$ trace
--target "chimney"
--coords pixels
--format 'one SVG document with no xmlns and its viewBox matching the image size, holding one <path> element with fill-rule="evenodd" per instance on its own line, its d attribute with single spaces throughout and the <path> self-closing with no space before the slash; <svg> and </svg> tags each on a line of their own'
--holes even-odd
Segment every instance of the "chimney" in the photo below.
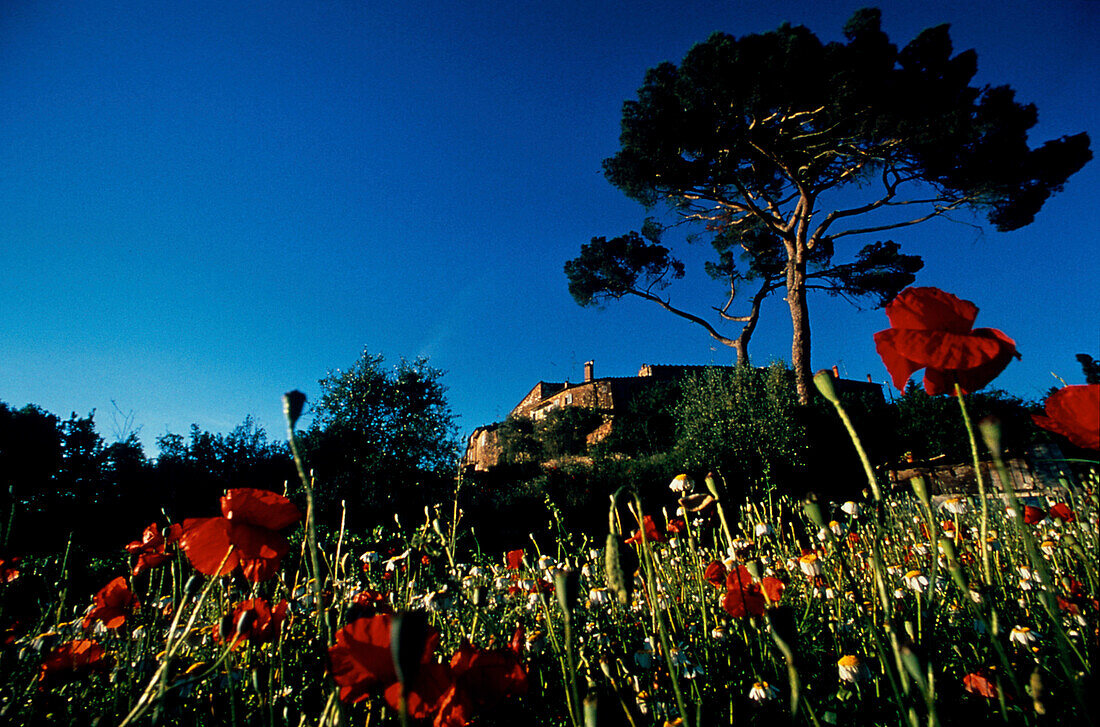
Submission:
<svg viewBox="0 0 1100 727">
<path fill-rule="evenodd" d="M 833 376 L 834 379 L 839 379 L 839 370 L 838 365 L 834 365 L 832 368 Z"/>
<path fill-rule="evenodd" d="M 590 360 L 584 363 L 584 382 L 589 382 L 593 380 L 593 375 L 594 361 Z"/>
</svg>

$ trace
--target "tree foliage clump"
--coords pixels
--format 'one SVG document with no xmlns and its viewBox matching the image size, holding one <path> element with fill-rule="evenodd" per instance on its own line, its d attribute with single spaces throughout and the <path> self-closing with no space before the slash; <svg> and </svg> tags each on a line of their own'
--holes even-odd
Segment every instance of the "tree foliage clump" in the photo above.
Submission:
<svg viewBox="0 0 1100 727">
<path fill-rule="evenodd" d="M 686 377 L 681 384 L 681 397 L 675 411 L 678 424 L 677 452 L 688 469 L 719 470 L 728 481 L 752 488 L 774 485 L 792 485 L 794 477 L 804 470 L 808 449 L 807 432 L 798 415 L 798 404 L 790 369 L 780 362 L 763 369 L 741 366 L 732 370 L 713 368 Z"/>
<path fill-rule="evenodd" d="M 346 371 L 334 371 L 320 381 L 322 393 L 312 408 L 313 422 L 302 438 L 306 460 L 317 476 L 317 495 L 322 513 L 335 516 L 343 503 L 351 514 L 361 515 L 364 522 L 400 507 L 426 501 L 442 487 L 448 487 L 457 461 L 457 446 L 454 416 L 445 398 L 446 387 L 442 383 L 443 371 L 431 367 L 426 358 L 399 362 L 394 368 L 385 369 L 383 356 L 365 351 L 354 366 Z"/>
<path fill-rule="evenodd" d="M 847 297 L 887 300 L 920 269 L 920 258 L 902 255 L 894 242 L 875 237 L 964 209 L 984 215 L 997 230 L 1008 231 L 1030 224 L 1048 198 L 1093 156 L 1085 132 L 1029 146 L 1028 134 L 1038 120 L 1035 106 L 1018 102 L 1010 86 L 972 86 L 978 59 L 973 49 L 955 54 L 946 24 L 929 28 L 899 50 L 882 31 L 880 11 L 866 8 L 855 13 L 844 28 L 845 42 L 824 43 L 807 28 L 785 24 L 773 32 L 739 37 L 718 32 L 692 48 L 679 65 L 667 62 L 650 69 L 636 98 L 624 103 L 619 151 L 603 163 L 609 182 L 648 208 L 664 202 L 681 220 L 707 230 L 719 257 L 707 269 L 728 284 L 725 306 L 715 306 L 710 320 L 674 306 L 660 291 L 683 272 L 683 266 L 650 228 L 618 238 L 595 238 L 566 268 L 573 296 L 582 306 L 633 293 L 703 326 L 709 334 L 743 352 L 764 296 L 783 289 L 792 321 L 792 364 L 801 403 L 811 401 L 810 324 L 806 292 L 816 286 Z M 857 251 L 854 262 L 837 265 L 833 259 L 847 239 L 873 239 Z M 730 311 L 745 282 L 752 282 L 756 292 L 746 311 Z M 743 323 L 742 336 L 728 337 L 717 328 L 730 321 Z"/>
</svg>

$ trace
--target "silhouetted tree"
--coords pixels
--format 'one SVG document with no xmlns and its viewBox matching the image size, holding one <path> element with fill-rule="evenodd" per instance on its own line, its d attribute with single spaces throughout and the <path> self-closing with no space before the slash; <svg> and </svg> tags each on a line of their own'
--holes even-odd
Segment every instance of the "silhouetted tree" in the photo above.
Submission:
<svg viewBox="0 0 1100 727">
<path fill-rule="evenodd" d="M 1064 137 L 1030 149 L 1027 135 L 1038 119 L 1034 105 L 1017 103 L 1011 87 L 972 87 L 978 56 L 971 50 L 954 55 L 946 24 L 925 30 L 900 51 L 882 31 L 880 11 L 866 8 L 855 13 L 844 28 L 846 43 L 823 43 L 805 27 L 785 25 L 769 33 L 738 38 L 719 32 L 691 49 L 679 66 L 666 62 L 648 71 L 637 98 L 624 103 L 620 151 L 603 163 L 607 179 L 629 196 L 650 208 L 663 200 L 685 220 L 718 232 L 715 242 L 720 258 L 712 270 L 728 277 L 734 294 L 738 280 L 730 251 L 739 246 L 750 258 L 747 275 L 761 270 L 758 257 L 780 253 L 782 282 L 792 321 L 792 362 L 800 401 L 810 401 L 810 326 L 806 295 L 815 269 L 831 268 L 835 243 L 917 224 L 965 208 L 984 214 L 995 228 L 1004 232 L 1030 224 L 1043 203 L 1092 157 L 1087 133 Z M 654 292 L 677 275 L 677 260 L 653 241 L 636 237 L 623 255 L 590 250 L 579 259 L 595 274 L 606 268 L 614 272 L 603 278 L 579 279 L 574 294 L 582 304 L 606 289 L 606 295 L 638 294 L 672 307 Z M 892 255 L 899 267 L 867 268 L 872 288 L 916 271 L 888 242 L 862 248 L 868 260 Z"/>
</svg>

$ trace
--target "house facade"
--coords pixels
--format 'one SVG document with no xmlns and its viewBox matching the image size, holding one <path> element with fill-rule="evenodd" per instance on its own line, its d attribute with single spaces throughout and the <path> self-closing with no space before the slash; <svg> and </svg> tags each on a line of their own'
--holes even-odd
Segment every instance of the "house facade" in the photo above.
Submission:
<svg viewBox="0 0 1100 727">
<path fill-rule="evenodd" d="M 509 417 L 526 417 L 538 422 L 557 408 L 582 407 L 597 410 L 603 415 L 603 423 L 588 435 L 587 440 L 590 445 L 602 440 L 611 432 L 616 411 L 622 411 L 638 393 L 655 384 L 675 380 L 686 375 L 716 368 L 731 370 L 735 367 L 643 364 L 635 376 L 597 378 L 594 374 L 594 361 L 584 363 L 584 381 L 577 383 L 539 381 L 509 413 Z M 498 465 L 502 452 L 498 431 L 499 423 L 479 427 L 469 436 L 460 467 L 465 472 L 485 472 Z M 838 390 L 848 391 L 865 389 L 882 395 L 881 386 L 873 383 L 838 379 Z"/>
</svg>

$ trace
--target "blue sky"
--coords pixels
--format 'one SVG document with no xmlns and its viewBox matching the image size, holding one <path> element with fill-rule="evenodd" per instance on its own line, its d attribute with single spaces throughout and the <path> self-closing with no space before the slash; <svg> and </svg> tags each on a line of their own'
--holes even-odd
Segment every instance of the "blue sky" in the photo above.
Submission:
<svg viewBox="0 0 1100 727">
<path fill-rule="evenodd" d="M 691 325 L 640 301 L 620 301 L 601 311 L 581 309 L 569 297 L 562 267 L 594 235 L 614 236 L 638 227 L 646 213 L 603 179 L 600 162 L 617 150 L 621 106 L 640 86 L 646 69 L 683 53 L 717 29 L 737 35 L 771 30 L 785 21 L 803 25 L 833 41 L 860 2 L 471 2 L 383 3 L 345 0 L 181 3 L 156 0 L 8 0 L 0 18 L 0 402 L 39 405 L 60 415 L 96 410 L 100 431 L 111 438 L 115 408 L 131 414 L 151 454 L 155 437 L 195 425 L 226 432 L 251 414 L 276 437 L 282 433 L 280 396 L 293 387 L 315 396 L 326 372 L 351 366 L 364 348 L 395 361 L 425 355 L 441 370 L 462 432 L 503 417 L 537 380 L 580 380 L 584 361 L 594 358 L 597 375 L 632 375 L 642 363 L 730 363 L 734 355 Z M 1039 398 L 1057 379 L 1081 383 L 1077 352 L 1100 356 L 1100 275 L 1095 252 L 1100 226 L 1100 161 L 1079 172 L 1028 228 L 1009 234 L 944 221 L 900 231 L 891 237 L 927 261 L 917 284 L 939 286 L 979 304 L 977 325 L 1000 328 L 1015 339 L 1024 359 L 1012 364 L 996 384 L 1026 398 Z M 950 22 L 956 50 L 977 49 L 980 83 L 1011 85 L 1041 113 L 1031 143 L 1085 130 L 1100 138 L 1100 2 L 977 1 L 881 3 L 885 30 L 899 46 L 929 25 Z M 851 377 L 887 380 L 870 336 L 887 325 L 882 311 L 856 311 L 840 300 L 811 298 L 814 368 L 837 365 Z M 789 357 L 790 322 L 780 297 L 769 298 L 751 350 L 757 363 Z M 677 304 L 707 310 L 723 293 L 698 267 L 668 292 Z M 702 245 L 688 254 L 689 265 L 705 258 Z"/>
</svg>

